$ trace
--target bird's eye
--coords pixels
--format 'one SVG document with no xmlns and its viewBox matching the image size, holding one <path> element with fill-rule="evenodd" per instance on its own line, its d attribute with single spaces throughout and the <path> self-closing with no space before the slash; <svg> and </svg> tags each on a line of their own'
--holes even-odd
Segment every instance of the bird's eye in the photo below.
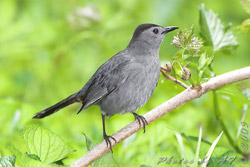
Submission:
<svg viewBox="0 0 250 167">
<path fill-rule="evenodd" d="M 159 34 L 157 33 L 159 32 L 157 28 L 153 29 L 153 31 L 155 34 Z"/>
</svg>

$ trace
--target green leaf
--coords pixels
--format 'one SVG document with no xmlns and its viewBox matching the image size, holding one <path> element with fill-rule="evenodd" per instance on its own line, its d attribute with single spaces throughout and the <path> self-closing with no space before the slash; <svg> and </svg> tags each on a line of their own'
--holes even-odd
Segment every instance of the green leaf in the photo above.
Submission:
<svg viewBox="0 0 250 167">
<path fill-rule="evenodd" d="M 241 121 L 240 121 L 237 133 L 235 140 L 235 144 L 237 144 L 239 138 L 241 133 L 242 127 L 243 127 L 242 124 L 245 120 L 247 114 L 248 106 L 249 105 L 244 105 L 243 108 L 243 113 L 241 117 Z"/>
<path fill-rule="evenodd" d="M 241 31 L 246 33 L 250 33 L 250 19 L 248 19 L 244 20 L 245 21 L 241 24 L 243 25 L 240 25 L 240 29 Z"/>
<path fill-rule="evenodd" d="M 16 156 L 14 155 L 10 156 L 0 158 L 0 167 L 15 167 L 15 164 Z"/>
<path fill-rule="evenodd" d="M 172 130 L 174 132 L 178 142 L 181 154 L 182 158 L 185 159 L 186 159 L 186 155 L 184 146 L 181 134 L 176 131 L 172 129 L 169 130 Z M 187 165 L 184 163 L 182 163 L 182 167 L 185 167 Z"/>
<path fill-rule="evenodd" d="M 21 152 L 14 147 L 12 146 L 8 147 L 10 148 L 11 152 L 15 154 L 17 158 L 17 160 L 19 163 L 21 167 L 51 167 L 50 165 L 40 161 L 35 160 L 31 158 L 26 154 L 21 153 Z"/>
<path fill-rule="evenodd" d="M 174 77 L 175 78 L 179 77 L 180 79 L 183 74 L 183 72 L 181 64 L 179 61 L 173 61 L 172 64 L 172 73 Z"/>
<path fill-rule="evenodd" d="M 194 162 L 193 167 L 197 167 L 198 163 L 199 154 L 200 150 L 201 141 L 202 135 L 202 127 L 200 127 L 199 138 L 198 137 L 198 142 L 196 150 Z"/>
<path fill-rule="evenodd" d="M 228 151 L 224 153 L 211 158 L 209 162 L 209 167 L 215 167 L 219 166 L 222 167 L 235 167 L 236 164 L 235 164 L 240 158 L 241 160 L 241 156 L 233 151 L 229 150 Z M 218 151 L 218 148 L 217 149 Z"/>
<path fill-rule="evenodd" d="M 36 160 L 41 161 L 39 157 L 38 156 L 34 154 L 30 154 L 26 153 L 29 158 Z"/>
<path fill-rule="evenodd" d="M 204 73 L 207 68 L 212 62 L 214 58 L 213 54 L 212 56 L 207 55 L 209 54 L 204 53 L 200 56 L 199 60 L 197 70 L 198 68 L 199 74 L 199 84 L 202 79 Z"/>
<path fill-rule="evenodd" d="M 211 158 L 208 166 L 211 167 L 219 167 L 217 166 L 224 167 L 235 167 L 235 165 L 230 162 L 232 161 L 236 158 L 234 156 L 230 157 L 224 156 L 220 156 L 222 157 L 213 157 Z"/>
<path fill-rule="evenodd" d="M 89 151 L 98 144 L 93 143 L 87 135 L 83 133 L 83 134 L 85 137 L 85 139 L 88 152 Z"/>
<path fill-rule="evenodd" d="M 74 151 L 74 149 L 67 144 L 59 137 L 50 131 L 39 126 L 35 125 L 31 126 L 29 126 L 24 129 L 22 133 L 25 144 L 29 154 L 34 154 L 38 156 L 42 162 L 50 163 L 53 162 L 60 160 L 64 158 L 68 155 Z"/>
<path fill-rule="evenodd" d="M 220 134 L 212 144 L 206 156 L 205 157 L 205 163 L 202 164 L 202 167 L 206 167 L 207 166 L 207 162 L 209 162 L 209 160 L 218 142 L 223 133 L 222 131 Z"/>
<path fill-rule="evenodd" d="M 245 104 L 250 105 L 250 101 L 245 94 L 243 94 L 242 90 L 237 85 L 231 84 L 229 85 L 228 85 L 218 89 L 217 92 L 219 95 L 225 99 L 230 100 L 235 106 L 239 108 L 243 108 L 243 107 Z"/>
<path fill-rule="evenodd" d="M 91 167 L 117 167 L 119 166 L 117 162 L 114 160 L 113 155 L 110 151 L 106 153 L 103 156 L 96 160 L 91 164 Z M 88 138 L 86 134 L 84 134 L 86 142 L 87 149 L 90 150 L 95 146 L 98 144 L 92 142 L 89 137 Z"/>
<path fill-rule="evenodd" d="M 235 37 L 234 37 L 232 32 L 229 28 L 225 28 L 221 21 L 215 13 L 211 10 L 208 11 L 205 7 L 203 3 L 199 9 L 200 13 L 199 23 L 200 25 L 200 33 L 204 40 L 204 45 L 211 46 L 213 47 L 214 52 L 218 51 L 222 51 L 227 53 L 231 53 L 238 45 L 238 44 Z"/>
<path fill-rule="evenodd" d="M 114 160 L 113 155 L 111 152 L 108 152 L 106 153 L 101 157 L 95 161 L 91 164 L 91 167 L 119 167 L 119 164 Z"/>
</svg>

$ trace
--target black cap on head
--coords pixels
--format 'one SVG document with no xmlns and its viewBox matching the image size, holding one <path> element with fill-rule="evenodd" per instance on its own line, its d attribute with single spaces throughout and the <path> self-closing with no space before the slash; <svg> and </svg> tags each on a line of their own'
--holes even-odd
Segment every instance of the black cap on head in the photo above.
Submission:
<svg viewBox="0 0 250 167">
<path fill-rule="evenodd" d="M 156 27 L 160 25 L 152 24 L 142 24 L 138 26 L 134 32 L 133 37 L 134 38 L 136 38 L 145 30 L 152 27 Z"/>
</svg>

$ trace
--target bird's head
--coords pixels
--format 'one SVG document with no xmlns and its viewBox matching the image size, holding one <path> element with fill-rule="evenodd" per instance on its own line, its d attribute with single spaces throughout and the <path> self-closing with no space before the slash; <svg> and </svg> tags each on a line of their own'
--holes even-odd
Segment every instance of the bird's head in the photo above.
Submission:
<svg viewBox="0 0 250 167">
<path fill-rule="evenodd" d="M 161 43 L 167 33 L 172 31 L 176 29 L 178 29 L 178 27 L 163 27 L 158 25 L 152 24 L 140 24 L 135 30 L 132 38 L 128 46 L 128 48 L 132 49 L 133 48 L 137 49 L 142 48 L 155 49 L 159 49 Z"/>
</svg>

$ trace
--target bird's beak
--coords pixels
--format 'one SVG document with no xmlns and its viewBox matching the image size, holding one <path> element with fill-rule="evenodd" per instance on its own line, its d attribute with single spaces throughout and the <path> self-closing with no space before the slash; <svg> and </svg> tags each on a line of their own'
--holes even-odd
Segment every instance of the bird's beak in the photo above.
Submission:
<svg viewBox="0 0 250 167">
<path fill-rule="evenodd" d="M 165 34 L 179 28 L 180 27 L 165 27 L 165 31 L 162 32 L 162 34 Z"/>
</svg>

